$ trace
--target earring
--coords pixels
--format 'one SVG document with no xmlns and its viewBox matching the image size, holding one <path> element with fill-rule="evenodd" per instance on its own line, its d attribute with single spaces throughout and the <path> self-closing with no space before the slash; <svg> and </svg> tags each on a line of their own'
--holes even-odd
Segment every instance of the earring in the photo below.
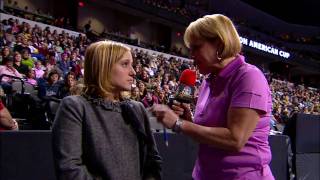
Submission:
<svg viewBox="0 0 320 180">
<path fill-rule="evenodd" d="M 218 51 L 216 51 L 216 55 L 219 62 L 223 61 L 222 60 L 222 57 L 219 57 Z"/>
</svg>

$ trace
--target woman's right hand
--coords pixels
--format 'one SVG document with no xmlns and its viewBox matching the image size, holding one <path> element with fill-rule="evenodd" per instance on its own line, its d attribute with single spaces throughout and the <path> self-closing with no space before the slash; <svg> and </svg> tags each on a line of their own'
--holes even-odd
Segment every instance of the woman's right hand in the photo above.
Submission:
<svg viewBox="0 0 320 180">
<path fill-rule="evenodd" d="M 185 103 L 181 103 L 175 100 L 173 101 L 172 110 L 183 119 L 189 121 L 193 122 L 193 113 L 192 115 L 190 104 Z"/>
</svg>

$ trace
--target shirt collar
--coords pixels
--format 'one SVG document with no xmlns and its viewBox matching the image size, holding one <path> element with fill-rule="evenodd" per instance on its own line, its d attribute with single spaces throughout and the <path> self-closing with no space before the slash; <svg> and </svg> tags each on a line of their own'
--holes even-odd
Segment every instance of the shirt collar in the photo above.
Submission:
<svg viewBox="0 0 320 180">
<path fill-rule="evenodd" d="M 226 65 L 227 66 L 223 68 L 217 76 L 211 73 L 204 79 L 208 82 L 210 82 L 217 78 L 221 78 L 223 79 L 227 78 L 231 75 L 234 70 L 238 69 L 241 65 L 245 63 L 245 59 L 244 56 L 240 55 L 237 55 L 233 61 Z"/>
<path fill-rule="evenodd" d="M 218 75 L 219 78 L 223 78 L 224 79 L 229 77 L 232 73 L 233 72 L 237 69 L 242 65 L 245 63 L 245 59 L 244 56 L 240 55 L 237 55 L 235 59 L 228 64 L 222 69 Z"/>
</svg>

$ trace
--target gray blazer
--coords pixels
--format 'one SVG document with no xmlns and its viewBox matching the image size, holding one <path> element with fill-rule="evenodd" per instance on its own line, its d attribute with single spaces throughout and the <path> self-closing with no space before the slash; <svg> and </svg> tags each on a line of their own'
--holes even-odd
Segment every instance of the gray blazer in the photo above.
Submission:
<svg viewBox="0 0 320 180">
<path fill-rule="evenodd" d="M 55 119 L 52 131 L 53 137 L 53 151 L 56 170 L 58 179 L 87 180 L 96 180 L 100 179 L 113 180 L 130 180 L 153 179 L 161 179 L 161 160 L 150 127 L 145 108 L 140 102 L 133 101 L 113 102 L 104 100 L 100 98 L 93 98 L 86 96 L 68 96 L 62 100 Z M 138 121 L 139 130 L 132 125 L 132 117 L 135 116 Z M 125 103 L 129 104 L 131 108 L 127 109 L 121 107 Z M 127 111 L 130 111 L 129 116 Z"/>
</svg>

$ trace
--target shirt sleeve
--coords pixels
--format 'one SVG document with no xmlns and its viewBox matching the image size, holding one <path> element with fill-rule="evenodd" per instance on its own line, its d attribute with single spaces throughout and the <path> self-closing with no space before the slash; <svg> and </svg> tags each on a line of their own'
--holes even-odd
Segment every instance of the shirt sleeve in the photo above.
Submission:
<svg viewBox="0 0 320 180">
<path fill-rule="evenodd" d="M 71 179 L 92 180 L 93 176 L 89 172 L 86 165 L 83 161 L 83 157 L 82 130 L 82 114 L 81 107 L 75 96 L 70 96 L 64 99 L 63 99 L 58 109 L 57 114 L 54 121 L 52 132 L 52 137 L 53 155 L 58 179 Z"/>
<path fill-rule="evenodd" d="M 249 108 L 263 111 L 265 114 L 268 110 L 268 97 L 270 94 L 269 86 L 266 79 L 260 70 L 256 68 L 253 68 L 249 67 L 249 69 L 243 73 L 238 77 L 235 78 L 237 79 L 233 82 L 232 91 L 231 102 L 230 107 L 238 107 Z"/>
</svg>

